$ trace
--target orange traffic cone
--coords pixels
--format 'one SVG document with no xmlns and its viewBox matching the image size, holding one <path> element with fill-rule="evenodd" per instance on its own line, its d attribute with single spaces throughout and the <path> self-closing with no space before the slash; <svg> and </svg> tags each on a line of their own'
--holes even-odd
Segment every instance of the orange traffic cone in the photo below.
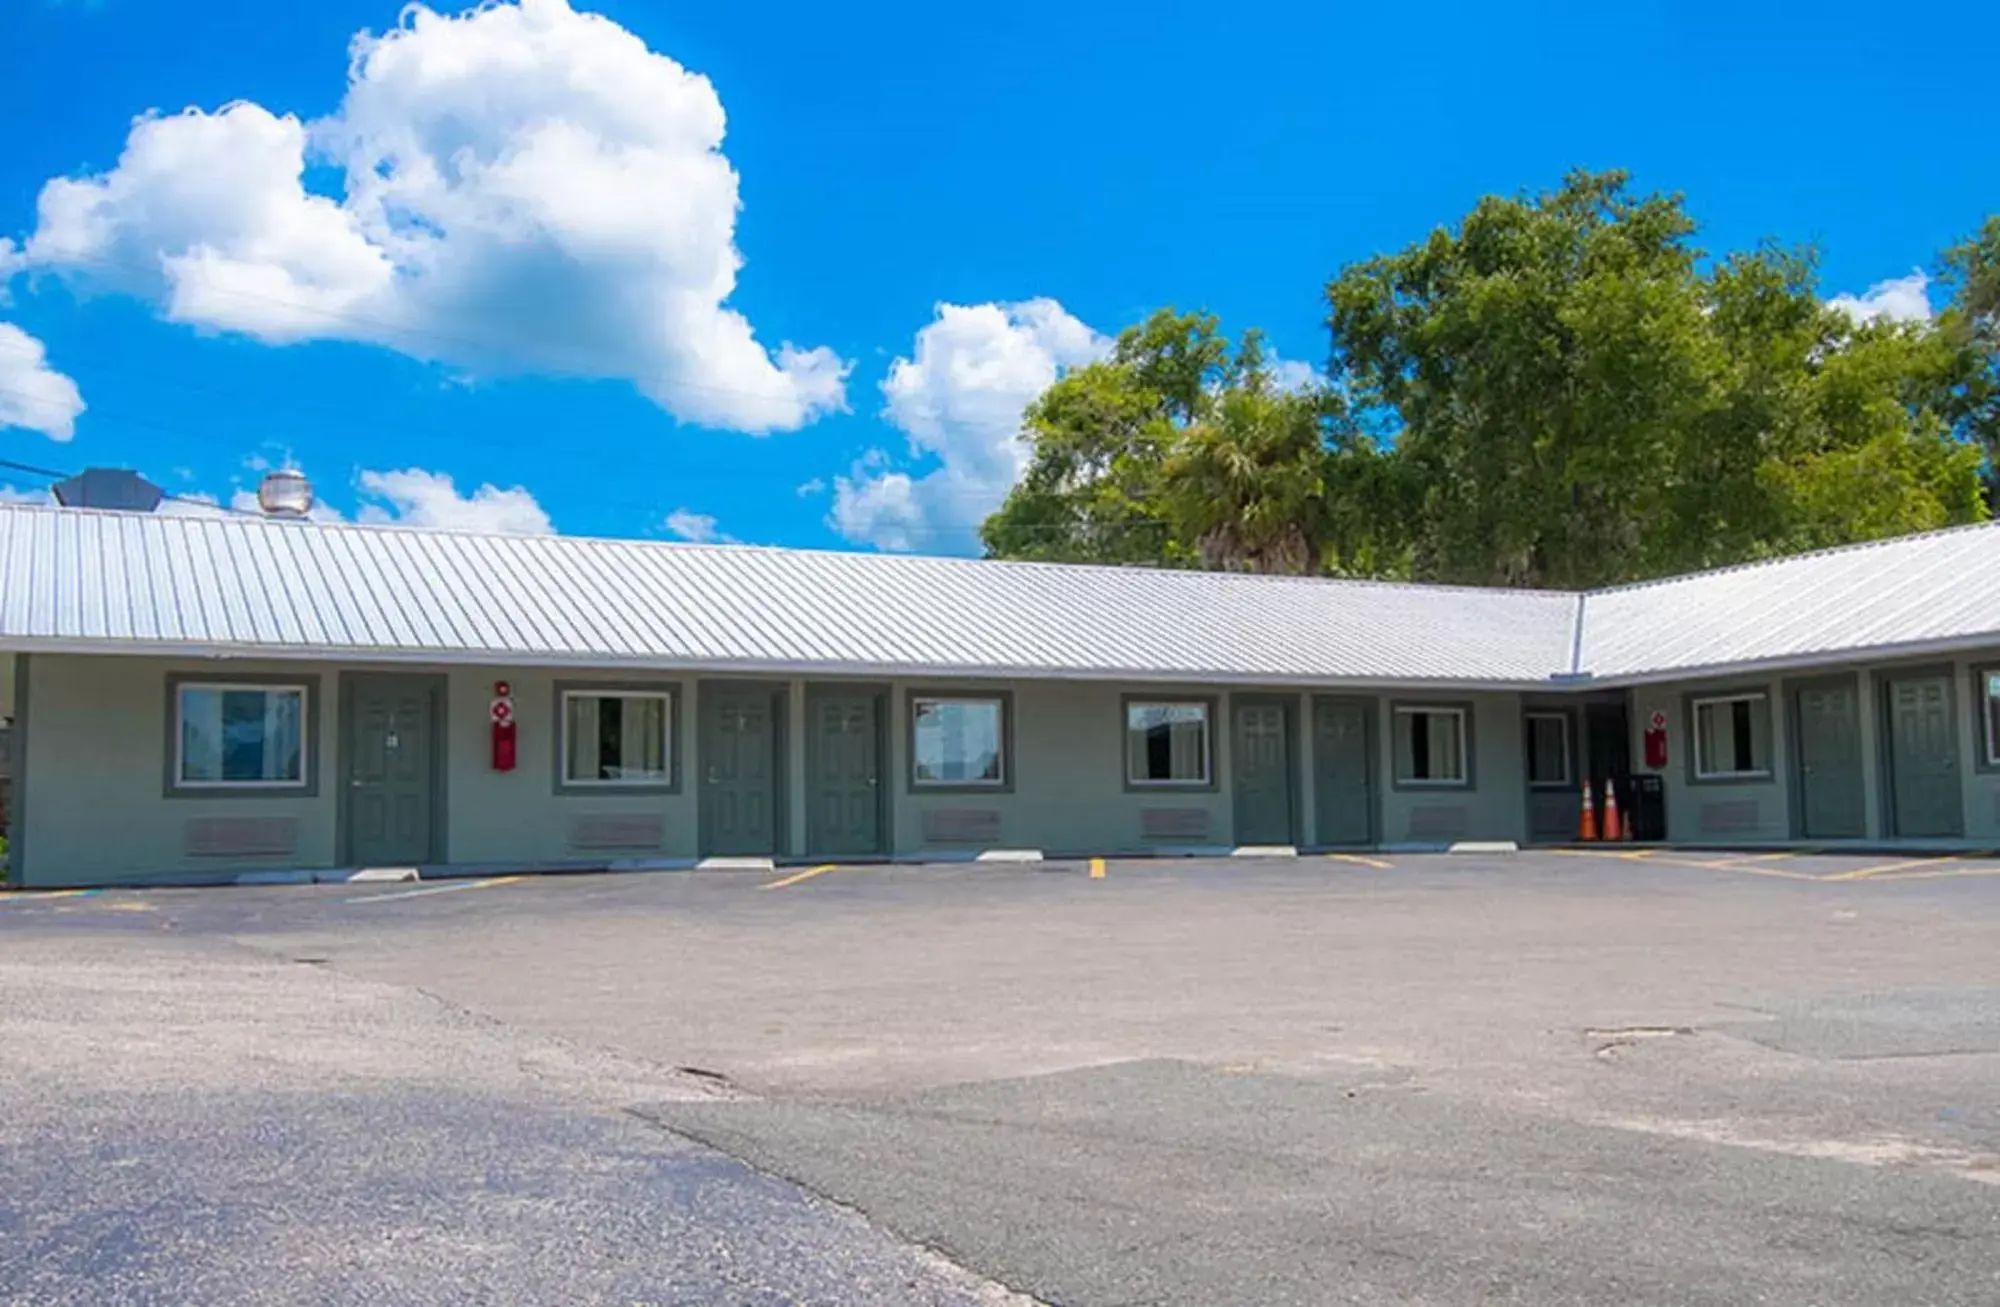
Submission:
<svg viewBox="0 0 2000 1307">
<path fill-rule="evenodd" d="M 1620 816 L 1617 802 L 1615 784 L 1607 779 L 1605 790 L 1605 807 L 1603 822 L 1602 838 L 1608 842 L 1620 842 L 1623 838 Z"/>
<path fill-rule="evenodd" d="M 1595 842 L 1598 838 L 1598 834 L 1593 790 L 1590 782 L 1586 780 L 1582 788 L 1580 825 L 1578 835 L 1579 842 Z"/>
</svg>

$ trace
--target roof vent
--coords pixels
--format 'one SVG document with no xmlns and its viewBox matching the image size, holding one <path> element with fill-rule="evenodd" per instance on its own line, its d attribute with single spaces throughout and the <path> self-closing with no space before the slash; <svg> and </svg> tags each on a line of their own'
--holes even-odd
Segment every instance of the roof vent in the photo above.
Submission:
<svg viewBox="0 0 2000 1307">
<path fill-rule="evenodd" d="M 290 519 L 305 518 L 314 505 L 313 489 L 308 479 L 297 469 L 289 467 L 268 472 L 260 484 L 257 494 L 258 505 L 267 516 Z"/>
<path fill-rule="evenodd" d="M 78 475 L 56 483 L 52 489 L 59 504 L 66 507 L 142 512 L 153 512 L 164 498 L 164 491 L 130 469 L 90 468 Z"/>
</svg>

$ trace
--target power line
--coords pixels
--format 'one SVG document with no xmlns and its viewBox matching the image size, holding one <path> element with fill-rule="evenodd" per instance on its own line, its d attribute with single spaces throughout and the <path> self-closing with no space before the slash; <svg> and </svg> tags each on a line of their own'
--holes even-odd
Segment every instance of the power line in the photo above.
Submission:
<svg viewBox="0 0 2000 1307">
<path fill-rule="evenodd" d="M 161 494 L 164 500 L 187 504 L 211 511 L 262 518 L 263 513 L 242 509 L 214 500 L 162 490 Z M 0 469 L 11 470 L 42 478 L 52 483 L 49 488 L 53 491 L 53 483 L 68 480 L 80 474 L 60 471 L 0 458 Z"/>
<path fill-rule="evenodd" d="M 684 465 L 659 459 L 656 455 L 644 454 L 634 455 L 621 451 L 617 457 L 626 462 L 650 463 L 665 475 L 682 480 L 737 482 L 764 480 L 795 491 L 796 473 L 760 475 L 719 464 Z M 93 407 L 89 411 L 96 422 L 133 427 L 194 441 L 202 439 L 201 434 L 181 425 Z M 948 538 L 964 532 L 976 533 L 986 514 L 982 512 L 978 522 L 913 529 L 915 537 L 936 539 Z M 934 498 L 969 507 L 983 504 L 986 498 L 975 491 L 946 489 L 926 492 Z M 21 390 L 0 385 L 0 394 L 16 397 L 28 403 L 61 409 L 67 406 Z M 598 503 L 649 513 L 665 511 L 662 504 L 599 498 Z M 1014 529 L 1042 534 L 1045 528 L 1025 524 Z M 1067 529 L 1058 525 L 1046 528 L 1047 535 L 1066 534 Z M 370 434 L 382 434 L 381 426 L 366 427 Z M 204 503 L 208 501 L 183 497 L 189 503 Z M 362 430 L 364 424 L 354 423 L 351 429 Z"/>
<path fill-rule="evenodd" d="M 1094 524 L 1080 530 L 1061 524 L 1020 524 L 1010 528 L 1009 534 L 1034 538 L 1053 538 L 1080 536 L 1097 539 L 1130 539 L 1134 534 L 1170 531 L 1172 524 L 1158 520 L 1133 520 L 1123 522 Z M 955 524 L 933 524 L 921 526 L 901 526 L 883 533 L 914 542 L 948 540 L 979 536 L 981 521 Z M 162 491 L 164 499 L 214 513 L 247 517 L 261 520 L 266 516 L 259 510 L 237 508 L 232 504 L 199 496 Z M 0 468 L 55 481 L 65 480 L 76 474 L 0 458 Z M 662 511 L 659 504 L 643 504 L 636 501 L 598 498 L 594 502 L 609 507 L 630 509 L 654 517 Z"/>
</svg>

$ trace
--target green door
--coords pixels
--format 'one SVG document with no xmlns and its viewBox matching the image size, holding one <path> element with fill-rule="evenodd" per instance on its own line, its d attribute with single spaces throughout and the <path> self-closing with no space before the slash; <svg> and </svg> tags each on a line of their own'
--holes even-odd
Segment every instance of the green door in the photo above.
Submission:
<svg viewBox="0 0 2000 1307">
<path fill-rule="evenodd" d="M 1799 836 L 1811 839 L 1859 838 L 1866 834 L 1862 750 L 1859 725 L 1859 696 L 1854 678 L 1844 677 L 1805 683 L 1794 694 L 1795 746 L 1799 794 Z"/>
<path fill-rule="evenodd" d="M 346 861 L 357 866 L 422 865 L 435 860 L 433 808 L 437 786 L 436 683 L 428 677 L 372 676 L 350 678 L 346 692 Z"/>
<path fill-rule="evenodd" d="M 1374 841 L 1375 781 L 1375 747 L 1373 735 L 1374 703 L 1366 699 L 1324 697 L 1314 700 L 1313 764 L 1317 842 L 1322 845 L 1368 845 Z"/>
<path fill-rule="evenodd" d="M 882 805 L 879 697 L 873 692 L 827 688 L 808 692 L 807 780 L 808 846 L 811 852 L 833 857 L 881 854 Z"/>
<path fill-rule="evenodd" d="M 777 733 L 774 691 L 762 688 L 741 689 L 703 686 L 700 690 L 699 766 L 702 783 L 699 804 L 701 847 L 705 854 L 723 856 L 774 855 L 777 851 Z"/>
<path fill-rule="evenodd" d="M 1962 835 L 1962 794 L 1957 769 L 1957 742 L 1949 675 L 1936 674 L 1892 679 L 1886 685 L 1890 805 L 1894 835 L 1910 838 L 1954 838 Z"/>
<path fill-rule="evenodd" d="M 1289 734 L 1289 704 L 1284 700 L 1241 697 L 1235 698 L 1232 759 L 1235 835 L 1238 845 L 1286 845 L 1293 842 L 1293 783 Z"/>
</svg>

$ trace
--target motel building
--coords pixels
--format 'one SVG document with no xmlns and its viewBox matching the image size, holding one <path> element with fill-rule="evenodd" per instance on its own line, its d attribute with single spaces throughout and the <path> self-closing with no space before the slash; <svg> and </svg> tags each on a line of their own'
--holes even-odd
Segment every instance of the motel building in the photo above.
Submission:
<svg viewBox="0 0 2000 1307">
<path fill-rule="evenodd" d="M 904 859 L 1265 852 L 1567 842 L 1577 835 L 1582 787 L 1615 792 L 1641 837 L 1690 844 L 2000 846 L 2000 526 L 1975 526 L 1585 594 L 574 538 L 493 536 L 274 519 L 0 506 L 0 694 L 11 882 L 27 887 L 268 878 L 383 868 L 478 870 Z"/>
</svg>

